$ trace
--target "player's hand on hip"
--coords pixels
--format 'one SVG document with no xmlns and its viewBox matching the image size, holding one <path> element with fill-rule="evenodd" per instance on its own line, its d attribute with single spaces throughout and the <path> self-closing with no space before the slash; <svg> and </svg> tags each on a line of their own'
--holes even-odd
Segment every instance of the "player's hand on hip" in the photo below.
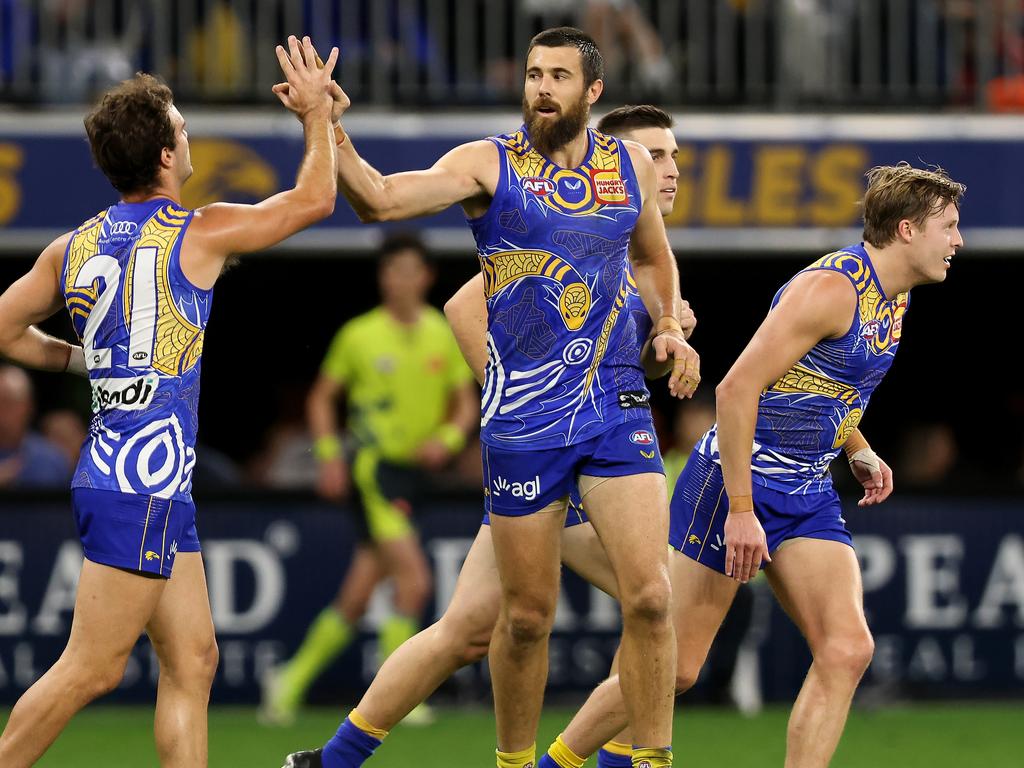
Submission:
<svg viewBox="0 0 1024 768">
<path fill-rule="evenodd" d="M 700 362 L 699 355 L 686 341 L 681 332 L 673 330 L 660 333 L 652 342 L 658 362 L 664 362 L 671 358 L 673 362 L 668 387 L 671 394 L 679 399 L 692 397 L 700 381 Z"/>
<path fill-rule="evenodd" d="M 685 339 L 688 340 L 691 336 L 697 324 L 697 319 L 688 301 L 682 299 L 680 313 L 678 319 Z"/>
<path fill-rule="evenodd" d="M 858 502 L 858 506 L 868 506 L 878 504 L 887 499 L 894 489 L 893 476 L 892 470 L 882 459 L 872 452 L 868 451 L 872 455 L 866 456 L 859 452 L 850 457 L 851 472 L 865 490 L 864 496 Z"/>
<path fill-rule="evenodd" d="M 348 468 L 344 460 L 340 457 L 319 462 L 318 466 L 317 489 L 318 494 L 327 500 L 340 501 L 348 495 L 350 484 L 350 480 Z"/>
<path fill-rule="evenodd" d="M 739 512 L 730 511 L 725 522 L 725 541 L 726 547 L 725 574 L 744 584 L 756 576 L 763 560 L 766 564 L 771 562 L 764 531 L 753 510 Z"/>
<path fill-rule="evenodd" d="M 287 82 L 275 85 L 272 89 L 284 106 L 301 118 L 322 109 L 334 112 L 335 96 L 331 87 L 333 81 L 331 77 L 338 58 L 338 49 L 333 47 L 326 62 L 321 62 L 308 36 L 303 38 L 301 42 L 294 36 L 289 36 L 287 50 L 279 45 L 276 49 L 278 60 Z"/>
</svg>

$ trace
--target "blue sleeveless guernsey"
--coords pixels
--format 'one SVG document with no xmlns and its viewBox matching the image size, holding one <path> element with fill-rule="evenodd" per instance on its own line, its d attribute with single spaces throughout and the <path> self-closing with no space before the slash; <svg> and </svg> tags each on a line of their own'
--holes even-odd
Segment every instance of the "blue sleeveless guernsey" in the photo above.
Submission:
<svg viewBox="0 0 1024 768">
<path fill-rule="evenodd" d="M 191 501 L 191 475 L 195 460 L 201 353 L 213 292 L 192 286 L 181 271 L 180 248 L 193 213 L 164 198 L 145 202 L 116 204 L 83 224 L 73 233 L 65 254 L 62 278 L 64 296 L 76 332 L 83 345 L 93 393 L 93 417 L 71 487 L 136 494 L 178 501 Z"/>
<path fill-rule="evenodd" d="M 634 395 L 646 401 L 646 390 L 636 360 L 641 339 L 629 298 L 637 293 L 628 270 L 628 244 L 641 207 L 641 196 L 635 172 L 622 141 L 588 129 L 588 148 L 582 165 L 572 169 L 560 168 L 534 149 L 524 127 L 517 132 L 492 138 L 500 157 L 500 176 L 490 208 L 483 216 L 469 221 L 476 242 L 483 275 L 488 312 L 488 360 L 482 400 L 481 439 L 487 445 L 522 451 L 562 447 L 582 442 L 641 414 L 623 402 Z"/>
<path fill-rule="evenodd" d="M 765 389 L 760 398 L 751 465 L 753 481 L 771 489 L 792 494 L 818 493 L 831 489 L 831 477 L 827 469 L 859 422 L 873 392 L 889 369 L 900 342 L 903 318 L 909 303 L 909 292 L 890 298 L 885 295 L 863 245 L 852 245 L 822 258 L 798 274 L 814 270 L 828 270 L 841 273 L 851 281 L 857 292 L 857 310 L 847 333 L 836 339 L 822 339 L 777 382 Z M 717 424 L 702 438 L 696 450 L 708 459 L 719 462 Z M 772 308 L 777 304 L 789 282 L 773 297 Z"/>
</svg>

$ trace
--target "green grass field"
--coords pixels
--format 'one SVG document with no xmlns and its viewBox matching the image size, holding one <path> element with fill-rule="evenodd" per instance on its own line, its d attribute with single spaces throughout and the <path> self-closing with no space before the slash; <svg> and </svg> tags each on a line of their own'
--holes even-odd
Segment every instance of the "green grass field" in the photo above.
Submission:
<svg viewBox="0 0 1024 768">
<path fill-rule="evenodd" d="M 833 763 L 834 768 L 1019 768 L 1024 765 L 1024 704 L 938 705 L 853 713 Z M 674 744 L 678 766 L 782 766 L 787 709 L 773 707 L 753 720 L 723 710 L 692 709 L 677 718 Z M 80 714 L 38 765 L 42 768 L 140 768 L 157 765 L 151 735 L 151 710 L 96 706 Z M 435 724 L 425 728 L 397 727 L 371 763 L 376 768 L 490 768 L 493 764 L 493 715 L 486 711 L 444 710 Z M 217 708 L 210 713 L 210 767 L 215 768 L 279 768 L 287 751 L 321 744 L 335 729 L 340 710 L 310 710 L 297 726 L 287 729 L 269 729 L 257 725 L 253 709 Z M 564 709 L 550 709 L 542 722 L 540 742 L 546 745 L 571 713 Z"/>
</svg>

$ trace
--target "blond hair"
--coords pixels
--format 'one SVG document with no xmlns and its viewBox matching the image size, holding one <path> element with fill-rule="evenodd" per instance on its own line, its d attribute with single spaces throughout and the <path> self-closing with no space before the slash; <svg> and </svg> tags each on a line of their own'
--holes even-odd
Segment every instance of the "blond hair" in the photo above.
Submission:
<svg viewBox="0 0 1024 768">
<path fill-rule="evenodd" d="M 966 189 L 965 185 L 952 180 L 939 165 L 929 169 L 914 168 L 904 161 L 894 166 L 875 166 L 866 173 L 868 184 L 862 204 L 864 224 L 863 237 L 865 241 L 878 248 L 886 246 L 895 239 L 900 221 L 908 220 L 921 227 L 927 218 L 940 212 L 950 203 L 958 205 Z"/>
</svg>

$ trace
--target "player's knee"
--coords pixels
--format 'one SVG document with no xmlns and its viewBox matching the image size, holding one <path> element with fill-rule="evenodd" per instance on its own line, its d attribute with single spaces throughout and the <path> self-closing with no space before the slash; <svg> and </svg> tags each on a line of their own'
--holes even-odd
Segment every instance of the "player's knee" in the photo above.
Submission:
<svg viewBox="0 0 1024 768">
<path fill-rule="evenodd" d="M 664 624 L 670 621 L 671 599 L 671 586 L 666 574 L 650 579 L 637 589 L 623 590 L 622 605 L 623 621 L 628 622 L 640 622 L 651 625 Z"/>
<path fill-rule="evenodd" d="M 696 684 L 701 669 L 700 665 L 695 665 L 679 657 L 677 664 L 675 684 L 676 695 L 680 695 L 686 692 Z"/>
<path fill-rule="evenodd" d="M 541 601 L 526 601 L 510 605 L 507 610 L 507 631 L 512 641 L 516 644 L 524 645 L 536 643 L 544 639 L 549 633 L 554 620 L 555 607 Z"/>
<path fill-rule="evenodd" d="M 197 679 L 204 682 L 207 686 L 211 686 L 215 676 L 219 663 L 219 647 L 214 637 L 211 637 L 208 642 L 202 644 L 197 651 L 195 666 Z"/>
<path fill-rule="evenodd" d="M 161 674 L 173 678 L 178 685 L 203 689 L 208 689 L 212 684 L 219 662 L 219 649 L 215 638 L 211 635 L 207 638 L 197 639 L 186 647 L 176 648 L 170 653 L 159 654 L 161 665 Z"/>
<path fill-rule="evenodd" d="M 104 663 L 93 660 L 86 665 L 81 665 L 73 676 L 67 694 L 75 697 L 84 702 L 91 701 L 115 690 L 122 681 L 127 663 L 127 656 Z"/>
<path fill-rule="evenodd" d="M 828 638 L 821 648 L 814 655 L 815 662 L 821 665 L 832 674 L 838 674 L 859 680 L 871 662 L 874 651 L 874 641 L 866 627 L 855 632 L 846 633 Z"/>
<path fill-rule="evenodd" d="M 462 666 L 474 663 L 484 658 L 487 654 L 493 630 L 493 622 L 484 627 L 470 615 L 446 615 L 439 622 L 438 631 L 440 635 L 442 647 Z"/>
</svg>

